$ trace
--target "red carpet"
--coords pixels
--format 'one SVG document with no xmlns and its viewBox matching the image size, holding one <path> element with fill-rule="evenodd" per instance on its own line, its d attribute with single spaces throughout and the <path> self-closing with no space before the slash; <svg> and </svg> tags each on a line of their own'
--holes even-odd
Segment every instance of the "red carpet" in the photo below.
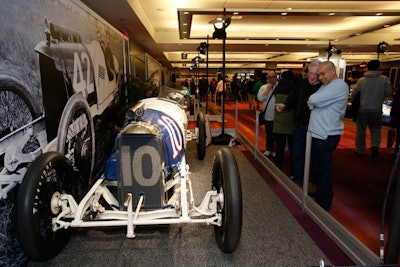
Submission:
<svg viewBox="0 0 400 267">
<path fill-rule="evenodd" d="M 382 127 L 382 140 L 381 145 L 380 158 L 371 158 L 369 151 L 362 157 L 353 154 L 356 128 L 354 123 L 349 119 L 345 119 L 345 133 L 342 137 L 338 147 L 334 153 L 334 191 L 335 195 L 333 205 L 330 214 L 372 251 L 379 255 L 379 237 L 381 226 L 381 221 L 382 207 L 387 185 L 395 158 L 390 153 L 391 149 L 386 148 L 388 127 Z M 239 103 L 239 109 L 238 130 L 251 142 L 255 144 L 255 110 L 248 110 L 248 103 L 243 101 Z M 225 128 L 234 128 L 235 105 L 235 101 L 228 101 L 225 106 Z M 258 147 L 261 151 L 265 151 L 265 136 L 264 127 L 259 127 Z M 211 128 L 221 128 L 221 123 L 215 122 L 211 122 Z M 284 165 L 284 170 L 288 175 L 289 163 L 287 159 Z M 367 129 L 367 138 L 366 143 L 368 148 L 370 143 L 369 132 Z M 220 106 L 209 104 L 220 110 Z M 388 221 L 385 221 L 385 228 L 388 228 Z M 385 213 L 390 217 L 390 209 Z M 387 231 L 385 233 L 387 239 Z"/>
</svg>

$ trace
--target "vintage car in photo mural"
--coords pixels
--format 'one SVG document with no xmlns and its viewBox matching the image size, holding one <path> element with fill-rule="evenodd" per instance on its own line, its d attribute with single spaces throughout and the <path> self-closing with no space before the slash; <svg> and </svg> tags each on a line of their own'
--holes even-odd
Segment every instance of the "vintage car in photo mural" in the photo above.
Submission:
<svg viewBox="0 0 400 267">
<path fill-rule="evenodd" d="M 87 189 L 91 184 L 93 179 L 101 171 L 112 147 L 115 134 L 109 123 L 110 113 L 114 113 L 114 107 L 119 103 L 122 84 L 126 76 L 125 69 L 127 58 L 128 39 L 119 31 L 113 27 L 79 1 L 7 1 L 0 2 L 2 14 L 0 34 L 10 38 L 1 38 L 0 43 L 0 211 L 0 220 L 2 224 L 2 237 L 10 237 L 7 241 L 13 242 L 13 233 L 12 210 L 15 205 L 16 191 L 32 161 L 45 152 L 56 151 L 65 155 L 75 171 L 79 171 Z M 3 259 L 13 259 L 8 253 L 11 245 L 3 241 L 0 247 L 0 265 L 7 264 Z"/>
<path fill-rule="evenodd" d="M 84 42 L 80 33 L 52 22 L 48 18 L 42 17 L 43 30 L 42 34 L 43 40 L 30 49 L 37 54 L 39 62 L 41 93 L 40 101 L 33 96 L 30 88 L 25 86 L 25 82 L 13 75 L 6 73 L 0 73 L 0 115 L 2 119 L 0 123 L 0 157 L 1 161 L 0 184 L 0 198 L 6 198 L 8 193 L 16 183 L 20 182 L 28 163 L 45 151 L 58 151 L 65 154 L 73 165 L 88 177 L 92 175 L 95 159 L 95 132 L 96 122 L 101 121 L 101 116 L 106 109 L 119 101 L 120 88 L 124 77 L 122 61 L 117 59 L 116 54 L 122 59 L 123 44 L 128 41 L 120 33 L 118 43 L 118 51 L 111 51 L 110 40 L 111 29 L 96 29 L 97 38 L 88 42 Z"/>
</svg>

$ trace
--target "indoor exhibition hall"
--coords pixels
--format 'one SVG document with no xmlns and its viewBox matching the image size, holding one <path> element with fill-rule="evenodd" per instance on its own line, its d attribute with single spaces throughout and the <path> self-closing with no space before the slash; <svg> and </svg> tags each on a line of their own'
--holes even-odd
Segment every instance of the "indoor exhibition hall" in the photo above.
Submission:
<svg viewBox="0 0 400 267">
<path fill-rule="evenodd" d="M 6 0 L 0 2 L 0 173 L 0 266 L 380 266 L 399 266 L 400 236 L 400 133 L 400 32 L 400 1 L 388 0 L 377 1 L 325 0 L 292 1 L 270 0 L 58 0 Z"/>
</svg>

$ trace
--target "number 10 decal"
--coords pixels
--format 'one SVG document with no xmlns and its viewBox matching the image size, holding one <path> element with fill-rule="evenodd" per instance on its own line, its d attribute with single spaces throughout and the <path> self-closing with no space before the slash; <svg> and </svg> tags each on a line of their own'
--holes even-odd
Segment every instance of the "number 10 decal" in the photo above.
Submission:
<svg viewBox="0 0 400 267">
<path fill-rule="evenodd" d="M 183 142 L 178 125 L 176 125 L 175 121 L 166 116 L 161 116 L 161 117 L 158 121 L 159 124 L 164 126 L 168 133 L 171 141 L 172 153 L 173 151 L 172 156 L 174 159 L 178 156 L 180 151 L 182 151 L 183 146 Z"/>
</svg>

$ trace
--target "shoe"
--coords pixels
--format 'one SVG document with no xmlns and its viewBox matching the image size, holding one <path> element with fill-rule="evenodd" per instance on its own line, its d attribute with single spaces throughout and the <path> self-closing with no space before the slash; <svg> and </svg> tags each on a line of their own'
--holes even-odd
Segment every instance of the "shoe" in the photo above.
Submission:
<svg viewBox="0 0 400 267">
<path fill-rule="evenodd" d="M 275 152 L 271 152 L 272 157 L 275 157 L 276 155 L 276 153 Z"/>
<path fill-rule="evenodd" d="M 271 155 L 273 152 L 266 150 L 268 151 L 266 151 L 262 154 L 265 154 L 263 155 L 267 157 L 271 156 Z"/>
<path fill-rule="evenodd" d="M 312 198 L 316 198 L 316 192 L 308 192 L 308 196 L 310 196 Z"/>
<path fill-rule="evenodd" d="M 360 152 L 356 150 L 354 150 L 354 154 L 359 156 L 363 156 L 365 154 L 362 152 Z"/>
<path fill-rule="evenodd" d="M 379 155 L 379 151 L 378 147 L 371 147 L 371 156 L 373 157 L 377 157 L 378 159 Z"/>
</svg>

